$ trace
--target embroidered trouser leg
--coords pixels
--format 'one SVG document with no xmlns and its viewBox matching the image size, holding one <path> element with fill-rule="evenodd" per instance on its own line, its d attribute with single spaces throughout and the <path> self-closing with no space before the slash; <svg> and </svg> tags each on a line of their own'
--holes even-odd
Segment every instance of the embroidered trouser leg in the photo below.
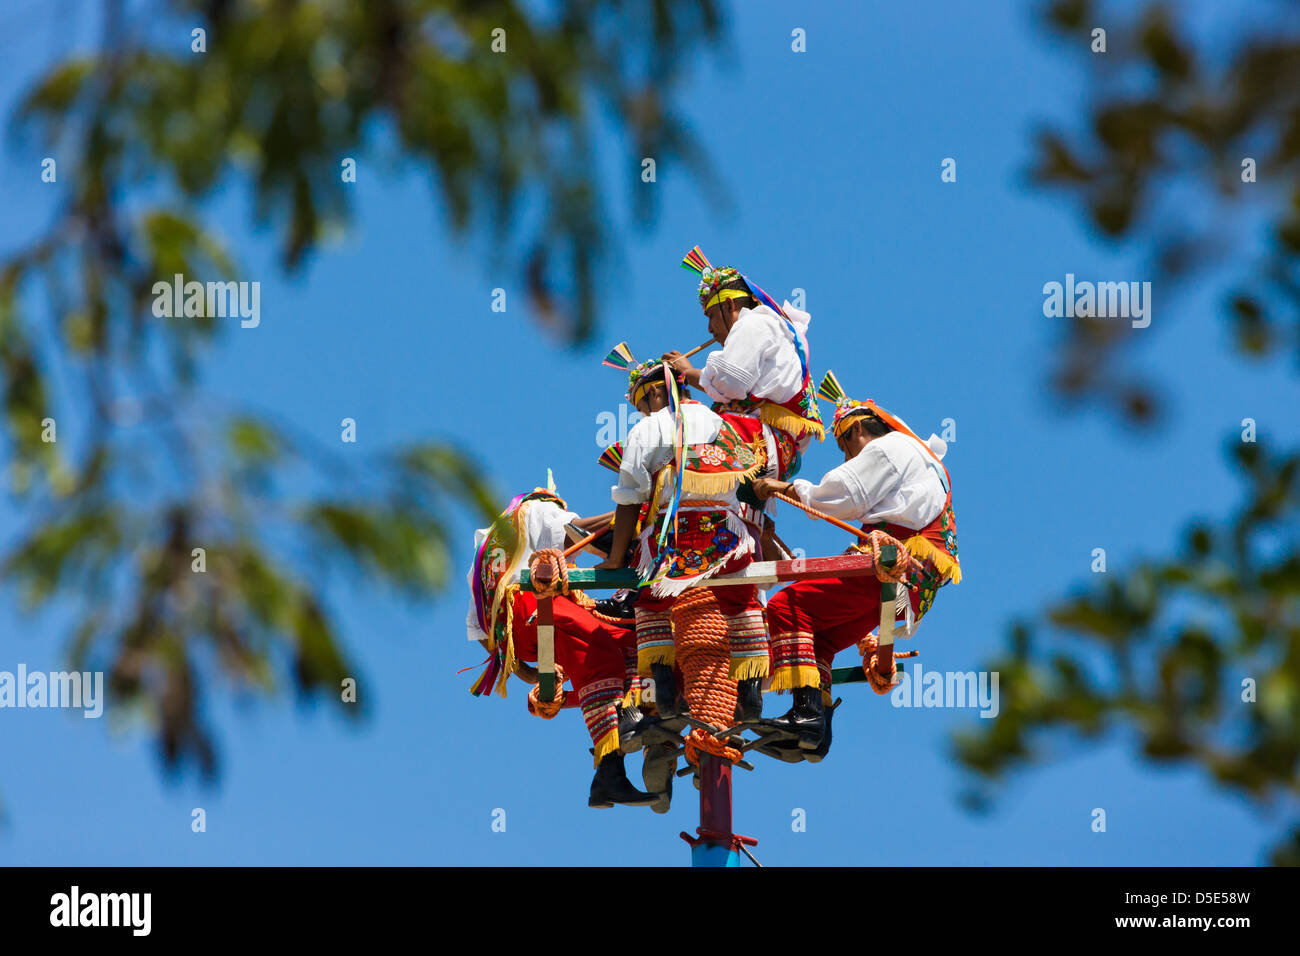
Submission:
<svg viewBox="0 0 1300 956">
<path fill-rule="evenodd" d="M 619 748 L 617 706 L 624 694 L 625 646 L 625 630 L 603 622 L 569 599 L 557 596 L 552 602 L 554 633 L 555 659 L 564 670 L 575 691 L 596 752 L 596 761 Z M 513 632 L 517 657 L 523 660 L 535 660 L 537 653 L 536 601 L 532 594 L 524 592 L 516 598 Z"/>
<path fill-rule="evenodd" d="M 672 598 L 652 598 L 648 591 L 643 591 L 635 607 L 637 659 L 637 671 L 640 676 L 650 676 L 652 664 L 675 665 L 675 653 L 671 621 Z"/>
<path fill-rule="evenodd" d="M 812 636 L 812 649 L 824 700 L 829 703 L 833 659 L 838 652 L 854 645 L 880 624 L 880 583 L 873 576 L 841 579 L 820 579 L 800 581 L 787 587 L 769 602 L 768 610 L 770 618 L 783 614 L 781 627 L 773 623 L 773 634 L 787 626 Z M 919 591 L 908 591 L 914 614 L 918 611 Z M 779 606 L 774 610 L 777 600 L 786 595 Z M 798 686 L 814 686 L 810 683 Z"/>
<path fill-rule="evenodd" d="M 764 608 L 758 599 L 758 588 L 753 585 L 741 586 L 726 586 L 713 589 L 721 612 L 727 623 L 727 635 L 730 657 L 729 678 L 739 680 L 767 676 L 771 668 Z"/>
</svg>

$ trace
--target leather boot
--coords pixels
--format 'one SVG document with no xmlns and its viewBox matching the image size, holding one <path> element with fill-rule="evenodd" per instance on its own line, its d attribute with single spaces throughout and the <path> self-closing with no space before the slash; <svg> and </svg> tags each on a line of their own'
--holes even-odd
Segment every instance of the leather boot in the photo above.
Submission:
<svg viewBox="0 0 1300 956">
<path fill-rule="evenodd" d="M 815 750 L 804 751 L 804 756 L 807 761 L 815 763 L 820 762 L 827 754 L 830 748 L 832 739 L 832 718 L 834 712 L 843 700 L 838 698 L 833 704 L 824 707 L 824 733 L 821 741 Z"/>
<path fill-rule="evenodd" d="M 625 707 L 619 707 L 618 718 L 620 749 L 624 754 L 633 753 L 642 748 L 644 733 L 649 727 L 653 726 L 659 722 L 657 718 L 645 715 L 636 705 Z"/>
<path fill-rule="evenodd" d="M 611 808 L 615 803 L 632 806 L 649 806 L 657 800 L 654 795 L 637 790 L 627 777 L 624 765 L 624 755 L 618 751 L 607 755 L 601 760 L 591 784 L 588 806 L 592 808 Z"/>
<path fill-rule="evenodd" d="M 737 682 L 737 699 L 736 718 L 739 723 L 756 723 L 762 719 L 762 677 L 756 677 L 743 680 Z"/>
<path fill-rule="evenodd" d="M 635 617 L 635 606 L 638 596 L 638 591 L 627 589 L 621 589 L 608 598 L 596 600 L 596 609 L 607 616 L 633 621 Z"/>
<path fill-rule="evenodd" d="M 799 749 L 815 752 L 822 742 L 825 733 L 826 721 L 820 687 L 800 687 L 793 690 L 794 705 L 791 710 L 781 717 L 776 719 L 772 723 L 781 729 L 797 736 Z"/>
<path fill-rule="evenodd" d="M 659 716 L 663 718 L 670 718 L 678 716 L 680 712 L 677 703 L 678 694 L 674 671 L 672 665 L 658 664 L 651 664 L 651 671 L 655 687 L 655 703 Z"/>
</svg>

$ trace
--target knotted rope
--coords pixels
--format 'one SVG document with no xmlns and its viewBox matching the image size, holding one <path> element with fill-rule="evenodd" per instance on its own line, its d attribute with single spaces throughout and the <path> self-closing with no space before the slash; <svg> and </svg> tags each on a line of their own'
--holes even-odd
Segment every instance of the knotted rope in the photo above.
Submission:
<svg viewBox="0 0 1300 956">
<path fill-rule="evenodd" d="M 684 691 L 692 716 L 715 727 L 722 728 L 731 726 L 734 720 L 736 703 L 736 682 L 728 677 L 730 658 L 725 619 L 710 588 L 698 587 L 686 591 L 675 601 L 672 616 L 677 661 L 684 676 Z M 685 756 L 689 762 L 698 766 L 700 753 L 706 752 L 734 764 L 741 759 L 742 752 L 697 727 L 685 739 Z"/>
<path fill-rule="evenodd" d="M 556 549 L 542 549 L 533 553 L 529 560 L 529 569 L 533 590 L 538 600 L 569 594 L 568 565 L 562 552 Z M 549 572 L 539 581 L 539 570 L 544 567 Z"/>
<path fill-rule="evenodd" d="M 864 673 L 873 691 L 879 695 L 887 694 L 892 690 L 896 676 L 896 660 L 919 656 L 919 651 L 894 652 L 890 660 L 888 674 L 883 674 L 878 671 L 879 655 L 878 638 L 874 635 L 868 635 L 856 644 L 862 656 Z"/>
<path fill-rule="evenodd" d="M 565 697 L 563 686 L 566 676 L 562 666 L 557 662 L 555 666 L 555 695 L 553 700 L 549 702 L 540 701 L 539 696 L 540 686 L 535 686 L 529 691 L 527 705 L 529 713 L 546 720 L 554 719 L 560 712 L 564 705 Z"/>
<path fill-rule="evenodd" d="M 883 531 L 874 530 L 863 533 L 864 539 L 860 544 L 853 546 L 853 550 L 873 556 L 874 562 L 874 573 L 879 580 L 889 582 L 906 584 L 906 578 L 913 571 L 916 560 L 909 550 L 894 538 Z M 892 567 L 885 566 L 881 554 L 881 547 L 892 544 L 896 551 L 896 558 Z"/>
</svg>

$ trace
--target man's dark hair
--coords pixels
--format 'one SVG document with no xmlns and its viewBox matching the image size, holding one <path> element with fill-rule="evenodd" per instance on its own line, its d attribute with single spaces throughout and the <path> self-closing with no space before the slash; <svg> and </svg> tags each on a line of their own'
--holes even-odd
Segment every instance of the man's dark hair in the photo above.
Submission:
<svg viewBox="0 0 1300 956">
<path fill-rule="evenodd" d="M 731 301 L 740 303 L 740 307 L 754 309 L 758 304 L 743 277 L 736 275 L 724 280 L 715 292 L 723 290 L 737 290 L 745 293 L 746 299 L 735 299 Z"/>
<path fill-rule="evenodd" d="M 852 422 L 861 425 L 864 431 L 873 438 L 879 438 L 893 429 L 872 412 L 867 411 L 853 415 Z"/>
<path fill-rule="evenodd" d="M 660 362 L 638 377 L 638 387 L 648 379 L 654 379 L 656 384 L 663 385 L 663 371 L 664 363 Z M 684 399 L 690 397 L 690 392 L 681 374 L 674 371 L 678 384 L 679 396 Z"/>
</svg>

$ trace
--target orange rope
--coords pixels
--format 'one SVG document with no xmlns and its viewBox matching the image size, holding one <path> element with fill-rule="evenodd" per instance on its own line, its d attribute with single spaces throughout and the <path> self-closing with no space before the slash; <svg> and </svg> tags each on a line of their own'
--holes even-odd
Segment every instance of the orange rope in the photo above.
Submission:
<svg viewBox="0 0 1300 956">
<path fill-rule="evenodd" d="M 562 666 L 557 662 L 555 666 L 555 695 L 553 700 L 549 702 L 540 701 L 539 696 L 540 685 L 533 686 L 528 695 L 527 704 L 529 713 L 546 720 L 554 719 L 560 712 L 564 705 L 565 695 L 563 688 L 566 676 Z"/>
<path fill-rule="evenodd" d="M 912 569 L 916 561 L 910 551 L 894 538 L 879 530 L 873 530 L 865 535 L 864 543 L 853 546 L 853 550 L 873 556 L 876 576 L 879 580 L 905 584 L 905 577 Z M 881 549 L 884 545 L 893 545 L 896 549 L 897 558 L 892 568 L 888 567 L 882 562 Z"/>
<path fill-rule="evenodd" d="M 699 587 L 685 591 L 674 603 L 672 619 L 677 661 L 684 676 L 684 693 L 694 718 L 721 729 L 733 725 L 736 703 L 736 682 L 728 677 L 730 657 L 725 622 L 711 588 Z M 685 753 L 687 760 L 698 766 L 700 752 L 705 752 L 734 763 L 741 759 L 742 752 L 697 727 L 685 739 Z"/>
<path fill-rule="evenodd" d="M 900 583 L 916 562 L 910 551 L 894 538 L 880 530 L 864 531 L 809 506 L 796 499 L 781 493 L 775 493 L 773 496 L 802 510 L 815 520 L 824 520 L 841 529 L 856 535 L 863 542 L 854 549 L 872 555 L 875 561 L 875 574 L 879 580 Z M 891 569 L 883 564 L 880 551 L 883 545 L 893 545 L 896 549 L 897 557 L 894 565 Z"/>
<path fill-rule="evenodd" d="M 869 635 L 859 641 L 857 646 L 862 656 L 864 673 L 873 691 L 879 695 L 887 694 L 892 690 L 896 672 L 895 660 L 919 656 L 919 651 L 894 652 L 888 672 L 884 673 L 879 671 L 879 657 L 878 638 L 874 635 Z"/>
<path fill-rule="evenodd" d="M 562 553 L 555 549 L 542 549 L 533 553 L 529 561 L 529 567 L 533 590 L 537 599 L 551 598 L 569 593 L 568 566 Z M 543 584 L 538 581 L 538 570 L 545 565 L 550 572 L 547 583 Z"/>
</svg>

